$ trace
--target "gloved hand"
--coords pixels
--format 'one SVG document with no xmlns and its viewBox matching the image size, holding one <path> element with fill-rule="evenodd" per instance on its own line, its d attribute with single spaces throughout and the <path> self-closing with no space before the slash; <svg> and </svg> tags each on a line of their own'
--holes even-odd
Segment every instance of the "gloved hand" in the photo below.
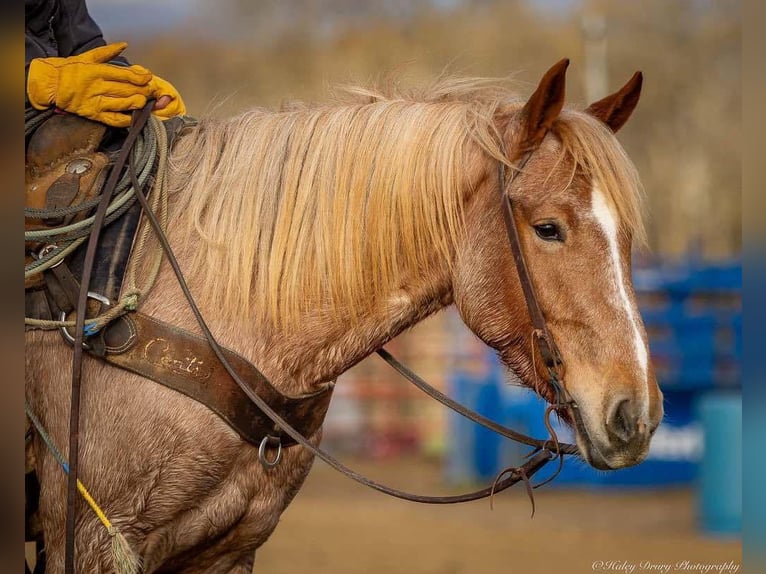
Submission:
<svg viewBox="0 0 766 574">
<path fill-rule="evenodd" d="M 155 108 L 154 114 L 163 119 L 168 119 L 175 116 L 186 114 L 186 107 L 177 90 L 168 82 L 158 76 L 154 75 L 150 83 L 152 97 L 156 98 Z"/>
<path fill-rule="evenodd" d="M 64 58 L 58 57 L 33 59 L 29 67 L 27 89 L 30 104 L 37 109 L 44 109 L 54 105 L 63 110 L 116 127 L 127 127 L 132 119 L 128 111 L 142 108 L 149 97 L 169 96 L 172 100 L 157 114 L 166 118 L 186 111 L 179 94 L 169 83 L 155 76 L 144 67 L 137 65 L 127 67 L 107 63 L 126 48 L 127 44 L 123 42 L 96 48 L 80 55 Z"/>
</svg>

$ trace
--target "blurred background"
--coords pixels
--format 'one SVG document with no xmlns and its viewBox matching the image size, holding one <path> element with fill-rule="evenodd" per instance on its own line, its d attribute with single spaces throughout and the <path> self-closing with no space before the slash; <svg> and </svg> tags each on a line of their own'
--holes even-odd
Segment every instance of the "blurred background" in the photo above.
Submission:
<svg viewBox="0 0 766 574">
<path fill-rule="evenodd" d="M 644 71 L 644 88 L 637 112 L 618 136 L 639 170 L 646 190 L 649 247 L 634 254 L 634 278 L 656 368 L 666 399 L 666 419 L 654 440 L 648 461 L 635 468 L 603 474 L 570 460 L 555 482 L 536 493 L 537 511 L 533 520 L 523 489 L 499 497 L 492 512 L 484 501 L 459 508 L 418 507 L 368 492 L 317 463 L 307 483 L 256 560 L 258 571 L 291 572 L 310 567 L 313 572 L 590 572 L 599 570 L 650 571 L 652 564 L 693 565 L 739 563 L 741 508 L 741 176 L 740 3 L 733 0 L 504 0 L 216 0 L 88 0 L 88 7 L 109 41 L 128 40 L 128 57 L 172 81 L 184 96 L 190 116 L 230 115 L 252 106 L 276 107 L 293 99 L 315 101 L 330 98 L 333 86 L 395 78 L 403 85 L 418 85 L 442 74 L 511 77 L 526 96 L 550 64 L 569 56 L 568 101 L 581 107 L 619 88 L 637 70 Z M 450 492 L 491 480 L 503 467 L 518 463 L 524 451 L 446 413 L 372 357 L 342 376 L 326 425 L 324 446 L 376 478 L 420 492 Z M 454 398 L 514 428 L 543 436 L 542 405 L 530 392 L 521 389 L 451 311 L 435 316 L 389 344 L 388 349 Z"/>
</svg>

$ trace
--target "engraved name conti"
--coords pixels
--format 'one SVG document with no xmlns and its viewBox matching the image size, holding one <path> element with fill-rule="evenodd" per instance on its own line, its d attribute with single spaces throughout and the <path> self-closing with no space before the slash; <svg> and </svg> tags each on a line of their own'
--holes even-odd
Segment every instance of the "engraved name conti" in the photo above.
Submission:
<svg viewBox="0 0 766 574">
<path fill-rule="evenodd" d="M 143 352 L 144 359 L 154 366 L 168 370 L 178 375 L 187 376 L 200 380 L 205 380 L 209 378 L 213 370 L 205 364 L 205 362 L 199 359 L 192 353 L 187 350 L 181 352 L 181 356 L 176 356 L 177 349 L 173 349 L 166 339 L 162 338 L 154 338 L 145 345 Z"/>
</svg>

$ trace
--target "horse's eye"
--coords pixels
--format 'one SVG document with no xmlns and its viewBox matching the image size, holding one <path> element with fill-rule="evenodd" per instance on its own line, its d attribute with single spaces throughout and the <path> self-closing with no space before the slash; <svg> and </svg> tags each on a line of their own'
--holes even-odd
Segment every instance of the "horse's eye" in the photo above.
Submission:
<svg viewBox="0 0 766 574">
<path fill-rule="evenodd" d="M 542 223 L 534 226 L 536 234 L 542 239 L 548 241 L 563 241 L 563 237 L 558 226 L 554 223 Z"/>
</svg>

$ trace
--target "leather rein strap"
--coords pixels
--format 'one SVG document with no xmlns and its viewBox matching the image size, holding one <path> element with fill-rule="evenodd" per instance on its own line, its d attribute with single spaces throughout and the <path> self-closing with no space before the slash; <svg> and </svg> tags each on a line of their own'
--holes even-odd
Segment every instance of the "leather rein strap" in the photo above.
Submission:
<svg viewBox="0 0 766 574">
<path fill-rule="evenodd" d="M 265 401 L 238 373 L 244 372 L 248 380 L 261 379 L 268 383 L 268 379 L 255 367 L 237 355 L 219 345 L 205 321 L 190 291 L 169 243 L 138 182 L 133 164 L 128 162 L 127 169 L 138 200 L 164 251 L 208 345 L 221 366 L 255 407 L 273 423 L 279 445 L 288 444 L 285 435 L 338 471 L 359 483 L 390 496 L 414 502 L 434 504 L 452 504 L 487 498 L 523 480 L 531 494 L 529 478 L 553 459 L 578 452 L 577 446 L 558 442 L 553 434 L 550 440 L 536 439 L 500 425 L 461 405 L 431 386 L 383 349 L 377 351 L 382 358 L 426 394 L 463 416 L 501 435 L 535 448 L 521 467 L 505 469 L 492 486 L 464 494 L 447 496 L 430 496 L 413 494 L 378 483 L 352 470 L 328 453 L 316 446 L 269 405 L 275 400 Z M 66 532 L 65 551 L 65 574 L 74 574 L 74 541 L 78 464 L 79 414 L 85 314 L 89 284 L 95 260 L 96 248 L 109 201 L 137 137 L 149 119 L 154 101 L 150 100 L 143 109 L 135 113 L 129 132 L 106 182 L 95 216 L 85 255 L 77 305 L 72 375 Z M 504 166 L 501 162 L 499 169 L 499 186 L 507 232 L 540 353 L 551 374 L 551 381 L 560 397 L 563 391 L 558 376 L 563 363 L 541 312 L 524 259 L 506 187 Z M 143 374 L 134 364 L 120 364 L 119 354 L 106 359 L 118 366 Z M 325 411 L 330 393 L 320 391 L 320 408 Z M 232 414 L 217 412 L 246 438 L 245 434 L 232 423 Z M 133 314 L 145 325 L 153 319 Z M 529 153 L 519 164 L 518 169 L 522 168 L 529 159 Z M 555 406 L 572 406 L 574 402 L 569 401 Z"/>
<path fill-rule="evenodd" d="M 65 540 L 65 574 L 74 574 L 74 548 L 78 473 L 79 467 L 79 429 L 84 327 L 89 285 L 95 261 L 96 251 L 107 209 L 131 150 L 143 128 L 149 119 L 154 101 L 152 100 L 139 112 L 134 113 L 128 134 L 105 183 L 95 215 L 85 254 L 81 280 L 76 309 L 77 311 L 72 368 L 72 379 L 70 403 L 68 480 L 67 485 L 67 502 Z"/>
<path fill-rule="evenodd" d="M 527 461 L 521 467 L 508 469 L 503 474 L 504 478 L 499 477 L 492 486 L 462 495 L 444 496 L 426 496 L 409 493 L 380 484 L 357 473 L 323 450 L 316 446 L 285 421 L 274 409 L 246 384 L 229 361 L 223 349 L 212 334 L 189 289 L 174 253 L 155 215 L 149 206 L 143 191 L 137 183 L 134 170 L 130 164 L 128 169 L 136 191 L 136 196 L 143 208 L 145 216 L 154 230 L 163 250 L 196 319 L 204 335 L 217 358 L 245 395 L 270 419 L 278 426 L 280 430 L 317 457 L 346 476 L 370 488 L 397 498 L 415 502 L 435 504 L 450 504 L 470 501 L 489 497 L 521 481 L 528 482 L 529 478 L 549 462 L 562 454 L 560 450 L 553 452 L 547 448 L 547 443 L 540 441 L 542 445 L 532 452 Z"/>
<path fill-rule="evenodd" d="M 574 455 L 580 451 L 576 445 L 555 441 L 551 439 L 543 440 L 529 436 L 499 424 L 464 406 L 430 385 L 415 373 L 396 359 L 386 349 L 378 349 L 377 354 L 398 372 L 419 389 L 438 402 L 464 417 L 502 436 L 517 442 L 539 449 L 548 450 L 557 454 Z"/>
</svg>

